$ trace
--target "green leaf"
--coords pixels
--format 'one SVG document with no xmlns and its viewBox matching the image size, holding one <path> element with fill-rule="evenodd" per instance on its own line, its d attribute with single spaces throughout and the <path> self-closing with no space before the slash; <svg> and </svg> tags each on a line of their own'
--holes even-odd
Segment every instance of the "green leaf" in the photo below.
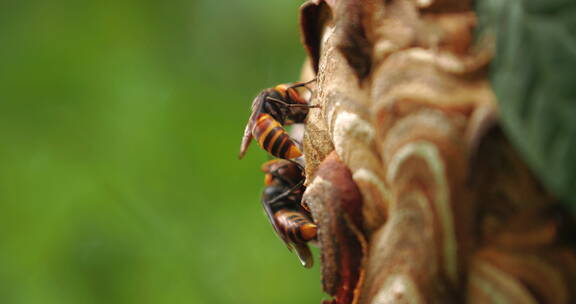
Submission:
<svg viewBox="0 0 576 304">
<path fill-rule="evenodd" d="M 481 25 L 482 32 L 495 35 L 497 42 L 496 56 L 491 67 L 491 81 L 500 104 L 503 125 L 512 142 L 519 150 L 525 159 L 547 188 L 576 212 L 576 2 L 572 0 L 482 0 L 477 2 L 477 10 Z"/>
</svg>

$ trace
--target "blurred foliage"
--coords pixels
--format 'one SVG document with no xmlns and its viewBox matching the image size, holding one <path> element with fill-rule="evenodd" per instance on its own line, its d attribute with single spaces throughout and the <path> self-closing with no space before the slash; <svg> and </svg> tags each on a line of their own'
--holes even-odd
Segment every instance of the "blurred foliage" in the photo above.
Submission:
<svg viewBox="0 0 576 304">
<path fill-rule="evenodd" d="M 263 88 L 297 79 L 305 53 L 298 40 L 297 13 L 301 1 L 213 1 L 209 0 L 141 1 L 108 1 L 3 1 L 0 5 L 0 134 L 3 144 L 0 152 L 0 303 L 315 303 L 321 299 L 318 267 L 306 271 L 274 234 L 261 209 L 259 200 L 264 178 L 258 166 L 267 159 L 266 154 L 252 146 L 245 160 L 237 161 L 238 148 L 253 96 Z"/>
<path fill-rule="evenodd" d="M 549 189 L 576 211 L 576 135 L 576 2 L 572 0 L 483 0 L 477 1 L 479 17 L 484 31 L 495 35 L 497 42 L 497 53 L 491 67 L 491 80 L 500 104 L 503 124 L 512 141 L 519 149 L 528 163 Z"/>
</svg>

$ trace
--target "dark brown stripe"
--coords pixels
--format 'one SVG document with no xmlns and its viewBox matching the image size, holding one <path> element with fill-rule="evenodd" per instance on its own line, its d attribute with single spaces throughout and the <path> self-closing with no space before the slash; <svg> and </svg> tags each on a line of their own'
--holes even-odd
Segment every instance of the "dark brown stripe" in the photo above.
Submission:
<svg viewBox="0 0 576 304">
<path fill-rule="evenodd" d="M 288 140 L 286 140 L 282 146 L 281 150 L 280 150 L 279 154 L 281 158 L 284 158 L 288 157 L 286 155 L 290 148 L 291 147 L 294 145 L 291 139 L 288 138 Z"/>
<path fill-rule="evenodd" d="M 283 154 L 279 153 L 279 152 L 281 148 L 285 143 L 285 142 L 289 140 L 288 135 L 284 132 L 282 132 L 276 139 L 272 148 L 270 151 L 271 154 L 278 157 L 283 158 Z"/>
<path fill-rule="evenodd" d="M 285 228 L 284 230 L 286 237 L 290 240 L 292 240 L 293 237 L 291 231 L 292 231 L 291 227 L 283 227 Z"/>
<path fill-rule="evenodd" d="M 266 150 L 269 150 L 270 141 L 272 140 L 279 130 L 279 129 L 283 129 L 280 127 L 275 127 L 267 134 L 265 140 L 264 138 L 263 145 L 261 146 L 265 147 Z"/>
<path fill-rule="evenodd" d="M 292 227 L 290 230 L 291 236 L 292 241 L 296 243 L 299 243 L 300 238 L 298 237 L 299 231 L 300 230 L 296 227 Z"/>
</svg>

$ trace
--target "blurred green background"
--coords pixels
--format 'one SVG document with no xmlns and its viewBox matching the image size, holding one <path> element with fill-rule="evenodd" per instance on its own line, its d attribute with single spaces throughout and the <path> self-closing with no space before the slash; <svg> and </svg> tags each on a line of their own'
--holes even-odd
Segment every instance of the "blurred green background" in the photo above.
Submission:
<svg viewBox="0 0 576 304">
<path fill-rule="evenodd" d="M 321 297 L 318 267 L 306 271 L 274 234 L 261 209 L 259 198 L 264 179 L 259 167 L 268 157 L 253 145 L 244 161 L 237 160 L 238 148 L 252 98 L 263 88 L 297 79 L 304 56 L 297 27 L 298 8 L 302 1 L 215 1 L 207 0 L 165 1 L 52 1 L 1 1 L 0 10 L 0 164 L 0 303 L 318 303 Z"/>
</svg>

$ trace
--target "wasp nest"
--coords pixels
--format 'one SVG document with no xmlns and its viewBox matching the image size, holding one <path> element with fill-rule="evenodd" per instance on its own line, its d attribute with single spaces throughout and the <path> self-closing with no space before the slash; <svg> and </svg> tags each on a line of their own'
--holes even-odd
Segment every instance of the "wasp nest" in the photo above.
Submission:
<svg viewBox="0 0 576 304">
<path fill-rule="evenodd" d="M 497 104 L 486 75 L 494 47 L 489 39 L 476 39 L 474 33 L 477 21 L 470 1 L 454 0 L 312 0 L 301 7 L 301 25 L 303 40 L 310 57 L 303 78 L 317 78 L 312 103 L 321 105 L 321 110 L 309 111 L 303 145 L 306 161 L 307 190 L 304 197 L 319 225 L 319 242 L 321 246 L 324 290 L 334 297 L 329 303 L 575 303 L 576 259 L 573 241 L 565 237 L 573 225 L 527 168 L 501 131 L 498 123 Z"/>
</svg>

